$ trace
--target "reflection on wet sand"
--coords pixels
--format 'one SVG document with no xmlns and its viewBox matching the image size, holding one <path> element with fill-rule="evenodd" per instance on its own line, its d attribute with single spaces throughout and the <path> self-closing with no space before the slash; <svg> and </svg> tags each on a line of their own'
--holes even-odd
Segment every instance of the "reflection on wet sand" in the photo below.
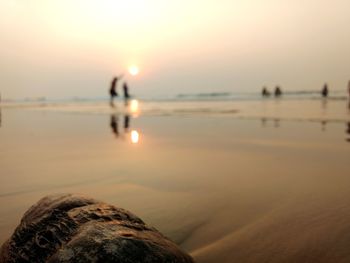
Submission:
<svg viewBox="0 0 350 263">
<path fill-rule="evenodd" d="M 328 113 L 327 112 L 328 100 L 327 98 L 323 98 L 321 101 L 322 105 L 321 103 L 321 107 L 322 109 L 324 114 Z"/>
<path fill-rule="evenodd" d="M 136 130 L 132 130 L 131 133 L 131 140 L 133 144 L 137 144 L 139 141 L 139 134 Z"/>
<path fill-rule="evenodd" d="M 260 119 L 262 128 L 265 128 L 269 126 L 268 124 L 271 123 L 271 128 L 272 126 L 275 128 L 280 128 L 281 119 L 273 119 L 265 118 L 265 117 Z M 327 130 L 327 124 L 331 121 L 324 120 L 320 120 L 322 121 L 318 121 L 315 123 L 319 123 L 321 127 L 321 131 L 324 132 L 328 131 Z M 349 136 L 349 138 L 346 140 L 350 142 L 350 126 L 350 122 L 347 122 L 346 124 L 347 130 L 346 128 L 346 132 Z M 285 122 L 290 122 L 292 121 L 285 120 Z"/>
<path fill-rule="evenodd" d="M 135 99 L 130 100 L 129 98 L 125 98 L 124 103 L 124 105 L 127 111 L 133 115 L 133 116 L 138 115 L 139 115 L 140 112 L 139 107 L 139 101 Z"/>
<path fill-rule="evenodd" d="M 125 115 L 124 118 L 124 132 L 128 133 L 127 132 L 129 131 L 130 123 L 130 117 L 129 115 Z"/>
<path fill-rule="evenodd" d="M 261 127 L 264 128 L 268 127 L 268 123 L 271 122 L 273 123 L 273 127 L 276 128 L 280 128 L 280 119 L 272 119 L 266 118 L 262 118 L 260 119 L 261 123 Z M 324 120 L 318 122 L 316 123 L 320 123 L 322 132 L 326 132 L 327 131 L 327 127 L 328 121 Z M 346 141 L 349 142 L 350 142 L 350 122 L 348 122 L 344 125 L 346 125 L 346 134 L 347 136 Z"/>
<path fill-rule="evenodd" d="M 139 104 L 137 100 L 131 100 L 130 105 L 130 112 L 134 114 L 138 113 L 139 111 Z"/>
<path fill-rule="evenodd" d="M 114 114 L 112 114 L 111 117 L 110 122 L 110 126 L 112 129 L 112 131 L 115 135 L 117 137 L 119 136 L 118 125 L 118 116 Z"/>
<path fill-rule="evenodd" d="M 110 126 L 112 130 L 112 133 L 117 137 L 125 138 L 126 137 L 129 135 L 130 123 L 130 117 L 128 114 L 124 115 L 124 120 L 123 127 L 124 129 L 122 135 L 119 131 L 118 127 L 118 123 L 119 119 L 117 114 L 112 114 L 110 118 Z M 139 141 L 139 132 L 135 130 L 132 130 L 130 134 L 130 140 L 133 144 L 137 144 Z"/>
<path fill-rule="evenodd" d="M 280 119 L 277 118 L 275 119 L 261 118 L 261 127 L 267 127 L 267 124 L 269 120 L 273 122 L 273 127 L 275 128 L 279 128 L 280 126 Z"/>
</svg>

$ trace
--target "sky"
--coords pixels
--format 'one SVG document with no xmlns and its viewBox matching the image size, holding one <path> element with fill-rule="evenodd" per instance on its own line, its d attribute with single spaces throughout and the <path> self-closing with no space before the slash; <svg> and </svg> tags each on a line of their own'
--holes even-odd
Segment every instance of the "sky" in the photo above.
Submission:
<svg viewBox="0 0 350 263">
<path fill-rule="evenodd" d="M 318 90 L 326 81 L 333 90 L 345 90 L 350 77 L 350 1 L 346 0 L 263 0 L 123 0 L 0 0 L 0 92 L 4 98 L 46 97 L 51 98 L 80 97 L 107 97 L 111 79 L 115 75 L 124 74 L 123 80 L 129 83 L 132 94 L 142 97 L 174 96 L 181 93 L 228 92 L 259 92 L 264 85 L 272 89 L 279 84 L 283 90 Z M 128 68 L 133 65 L 139 66 L 140 72 L 137 76 L 128 75 Z"/>
</svg>

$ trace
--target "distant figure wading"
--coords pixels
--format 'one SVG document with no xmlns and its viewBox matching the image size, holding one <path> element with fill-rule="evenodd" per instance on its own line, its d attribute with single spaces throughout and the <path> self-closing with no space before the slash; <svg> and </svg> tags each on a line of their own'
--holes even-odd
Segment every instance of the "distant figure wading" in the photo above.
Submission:
<svg viewBox="0 0 350 263">
<path fill-rule="evenodd" d="M 263 87 L 262 91 L 262 95 L 263 97 L 267 97 L 270 96 L 270 92 L 268 91 L 266 87 Z"/>
<path fill-rule="evenodd" d="M 274 95 L 276 96 L 274 97 L 280 97 L 282 95 L 282 91 L 280 87 L 278 86 L 276 86 Z"/>
<path fill-rule="evenodd" d="M 321 93 L 324 98 L 328 97 L 328 94 L 329 92 L 327 83 L 325 83 L 323 88 L 321 92 Z"/>
</svg>

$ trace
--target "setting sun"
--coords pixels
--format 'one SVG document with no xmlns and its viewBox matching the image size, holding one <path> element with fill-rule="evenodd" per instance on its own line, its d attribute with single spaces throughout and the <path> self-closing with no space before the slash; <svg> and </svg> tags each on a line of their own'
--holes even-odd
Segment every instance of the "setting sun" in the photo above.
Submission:
<svg viewBox="0 0 350 263">
<path fill-rule="evenodd" d="M 131 65 L 133 66 L 130 66 L 128 70 L 131 75 L 134 76 L 138 75 L 139 71 L 139 68 L 135 65 Z"/>
</svg>

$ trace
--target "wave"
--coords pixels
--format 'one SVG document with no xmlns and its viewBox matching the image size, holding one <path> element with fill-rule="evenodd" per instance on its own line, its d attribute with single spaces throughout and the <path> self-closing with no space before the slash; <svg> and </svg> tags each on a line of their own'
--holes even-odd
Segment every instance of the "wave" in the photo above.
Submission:
<svg viewBox="0 0 350 263">
<path fill-rule="evenodd" d="M 209 93 L 205 93 L 189 94 L 179 94 L 175 97 L 180 98 L 197 97 L 226 97 L 231 96 L 231 93 L 229 92 L 211 92 Z"/>
<path fill-rule="evenodd" d="M 160 98 L 154 99 L 158 101 L 164 100 L 171 101 L 186 100 L 191 101 L 214 100 L 231 100 L 235 101 L 240 100 L 245 101 L 249 100 L 253 100 L 268 99 L 268 98 L 263 98 L 261 94 L 256 92 L 209 92 L 205 93 L 181 93 L 172 98 Z M 282 97 L 284 99 L 322 99 L 321 95 L 319 90 L 297 90 L 293 91 L 287 91 L 283 92 Z M 348 94 L 343 90 L 333 90 L 328 98 L 328 99 L 333 100 L 343 100 L 348 99 Z M 274 98 L 273 94 L 269 98 Z"/>
<path fill-rule="evenodd" d="M 212 91 L 210 92 L 188 93 L 181 93 L 173 95 L 169 94 L 169 95 L 141 96 L 133 97 L 133 98 L 144 101 L 151 101 L 155 102 L 162 101 L 240 101 L 259 100 L 263 99 L 265 100 L 274 98 L 273 94 L 269 97 L 263 98 L 260 92 L 246 92 Z M 6 106 L 6 104 L 17 104 L 19 103 L 24 105 L 29 104 L 42 103 L 40 104 L 63 103 L 79 103 L 83 104 L 88 103 L 99 103 L 108 102 L 110 98 L 107 96 L 100 96 L 84 97 L 78 96 L 59 98 L 51 98 L 43 96 L 39 97 L 36 97 L 20 99 L 7 99 L 9 98 L 2 99 L 2 106 Z M 322 99 L 320 92 L 320 90 L 289 90 L 285 91 L 283 90 L 282 99 Z M 346 100 L 349 96 L 346 90 L 340 89 L 338 90 L 331 90 L 328 99 L 333 100 Z"/>
</svg>

